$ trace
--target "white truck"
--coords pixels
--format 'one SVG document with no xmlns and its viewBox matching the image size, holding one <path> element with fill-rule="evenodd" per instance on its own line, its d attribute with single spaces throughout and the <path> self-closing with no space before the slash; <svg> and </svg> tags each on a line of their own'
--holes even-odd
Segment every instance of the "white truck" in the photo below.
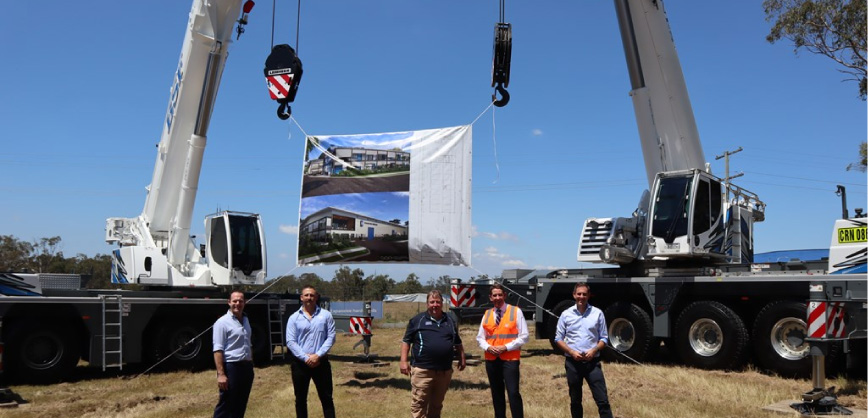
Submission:
<svg viewBox="0 0 868 418">
<path fill-rule="evenodd" d="M 632 87 L 632 97 L 650 190 L 643 193 L 638 206 L 630 217 L 589 218 L 583 223 L 577 257 L 578 261 L 611 264 L 610 268 L 569 269 L 550 271 L 506 270 L 502 278 L 513 291 L 509 301 L 535 313 L 536 338 L 553 339 L 558 314 L 575 303 L 571 296 L 574 284 L 585 281 L 591 285 L 592 303 L 604 310 L 613 350 L 607 350 L 610 358 L 624 360 L 618 352 L 638 361 L 653 359 L 662 346 L 688 366 L 722 369 L 737 368 L 750 358 L 760 367 L 785 375 L 806 375 L 820 366 L 811 363 L 812 350 L 826 357 L 825 363 L 837 365 L 845 352 L 848 360 L 864 366 L 866 329 L 866 219 L 859 209 L 852 219 L 845 213 L 835 224 L 828 258 L 815 261 L 800 259 L 756 261 L 753 248 L 754 224 L 763 220 L 765 205 L 757 195 L 711 174 L 705 161 L 678 57 L 661 0 L 614 0 Z M 488 284 L 452 282 L 453 312 L 464 318 L 476 316 L 486 307 Z"/>
<path fill-rule="evenodd" d="M 120 245 L 113 253 L 112 283 L 138 285 L 139 290 L 85 290 L 78 275 L 22 274 L 0 274 L 0 316 L 4 377 L 18 381 L 49 382 L 66 379 L 82 359 L 93 367 L 118 368 L 139 363 L 151 364 L 168 357 L 163 366 L 193 368 L 213 365 L 209 332 L 195 338 L 227 310 L 228 289 L 235 285 L 262 285 L 266 276 L 266 252 L 261 218 L 252 213 L 222 212 L 205 218 L 205 243 L 198 248 L 189 233 L 208 127 L 236 21 L 240 35 L 253 2 L 249 0 L 242 11 L 242 0 L 194 0 L 177 68 L 175 72 L 154 171 L 142 214 L 134 218 L 109 218 L 106 225 L 106 241 Z M 283 344 L 283 323 L 299 304 L 297 294 L 263 294 L 249 303 L 246 309 L 253 329 L 254 357 L 256 361 L 270 360 Z"/>
</svg>

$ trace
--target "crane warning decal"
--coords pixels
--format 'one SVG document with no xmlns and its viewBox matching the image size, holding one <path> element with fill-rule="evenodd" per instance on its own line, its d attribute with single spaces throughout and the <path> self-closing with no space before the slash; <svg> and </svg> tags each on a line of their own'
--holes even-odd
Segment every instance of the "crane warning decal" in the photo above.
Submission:
<svg viewBox="0 0 868 418">
<path fill-rule="evenodd" d="M 292 74 L 279 74 L 275 75 L 270 75 L 266 77 L 269 91 L 271 99 L 282 99 L 287 98 L 292 84 L 293 76 Z"/>
<path fill-rule="evenodd" d="M 864 242 L 868 242 L 868 227 L 864 226 L 859 227 L 845 228 L 837 228 L 837 239 L 839 244 L 855 243 Z"/>
</svg>

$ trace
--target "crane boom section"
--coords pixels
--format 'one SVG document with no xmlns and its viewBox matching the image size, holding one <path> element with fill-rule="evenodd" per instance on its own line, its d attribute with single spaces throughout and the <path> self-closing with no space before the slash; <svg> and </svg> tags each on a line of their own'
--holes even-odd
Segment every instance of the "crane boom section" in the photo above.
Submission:
<svg viewBox="0 0 868 418">
<path fill-rule="evenodd" d="M 205 138 L 226 58 L 234 24 L 241 7 L 241 0 L 196 0 L 192 7 L 178 65 L 170 91 L 170 97 L 152 179 L 143 211 L 143 215 L 155 240 L 168 239 L 173 226 L 189 229 L 205 144 Z M 186 238 L 182 235 L 178 238 L 186 244 Z"/>
<path fill-rule="evenodd" d="M 662 1 L 658 0 L 615 0 L 615 4 L 631 81 L 631 95 L 636 116 L 649 186 L 653 183 L 658 172 L 705 168 L 705 160 L 685 81 Z"/>
</svg>

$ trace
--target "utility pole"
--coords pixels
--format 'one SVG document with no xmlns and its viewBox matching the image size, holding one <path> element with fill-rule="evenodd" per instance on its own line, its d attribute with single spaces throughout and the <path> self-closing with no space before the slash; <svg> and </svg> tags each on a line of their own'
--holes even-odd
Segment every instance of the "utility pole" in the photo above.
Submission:
<svg viewBox="0 0 868 418">
<path fill-rule="evenodd" d="M 725 193 L 724 198 L 727 205 L 729 201 L 730 181 L 732 179 L 740 177 L 744 175 L 743 171 L 730 177 L 729 171 L 730 173 L 729 164 L 730 156 L 739 152 L 743 151 L 743 148 L 739 146 L 737 150 L 731 151 L 727 151 L 723 154 L 715 157 L 715 160 L 725 159 Z"/>
</svg>

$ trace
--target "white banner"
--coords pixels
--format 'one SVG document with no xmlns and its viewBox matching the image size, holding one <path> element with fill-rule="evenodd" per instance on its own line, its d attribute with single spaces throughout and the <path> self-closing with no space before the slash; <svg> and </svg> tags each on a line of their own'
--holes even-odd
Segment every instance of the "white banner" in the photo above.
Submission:
<svg viewBox="0 0 868 418">
<path fill-rule="evenodd" d="M 306 143 L 299 226 L 298 265 L 358 262 L 470 265 L 471 216 L 472 128 L 467 126 L 405 132 L 333 136 L 307 136 Z"/>
</svg>

